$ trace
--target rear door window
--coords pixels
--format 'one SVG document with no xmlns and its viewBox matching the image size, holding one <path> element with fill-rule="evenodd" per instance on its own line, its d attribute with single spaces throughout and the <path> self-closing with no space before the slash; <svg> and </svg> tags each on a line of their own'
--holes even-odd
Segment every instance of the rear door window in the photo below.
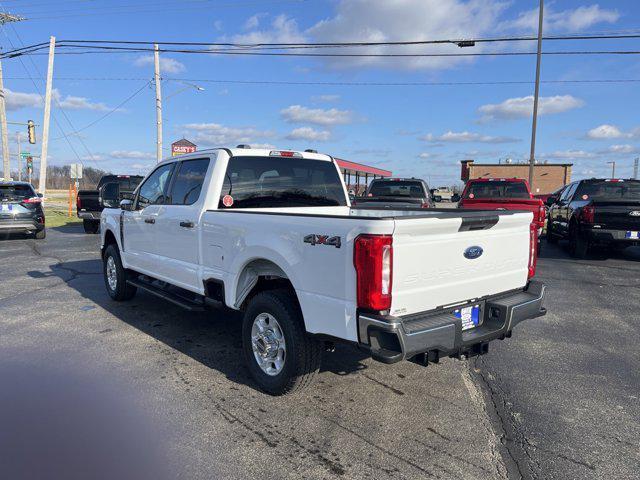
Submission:
<svg viewBox="0 0 640 480">
<path fill-rule="evenodd" d="M 171 191 L 169 203 L 175 205 L 192 205 L 199 199 L 204 181 L 208 168 L 210 162 L 208 158 L 202 159 L 188 160 L 180 162 Z"/>
<path fill-rule="evenodd" d="M 246 157 L 240 156 L 230 158 L 221 194 L 219 208 L 263 208 L 309 206 L 346 206 L 346 200 L 339 174 L 333 162 L 298 158 L 268 157 Z"/>
</svg>

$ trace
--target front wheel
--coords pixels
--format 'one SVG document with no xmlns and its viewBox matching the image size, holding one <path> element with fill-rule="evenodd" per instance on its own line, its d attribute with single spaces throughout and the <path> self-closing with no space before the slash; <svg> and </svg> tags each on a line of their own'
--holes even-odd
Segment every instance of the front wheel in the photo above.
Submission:
<svg viewBox="0 0 640 480">
<path fill-rule="evenodd" d="M 322 349 L 319 341 L 309 336 L 305 330 L 301 313 L 296 297 L 288 290 L 273 290 L 261 292 L 251 299 L 244 315 L 242 332 L 243 348 L 247 365 L 252 376 L 261 389 L 272 395 L 281 395 L 290 393 L 308 386 L 320 367 Z"/>
<path fill-rule="evenodd" d="M 105 285 L 109 295 L 113 299 L 117 301 L 122 301 L 131 299 L 136 294 L 137 288 L 131 285 L 126 282 L 127 272 L 123 267 L 117 246 L 112 244 L 106 248 L 103 259 L 103 269 Z"/>
</svg>

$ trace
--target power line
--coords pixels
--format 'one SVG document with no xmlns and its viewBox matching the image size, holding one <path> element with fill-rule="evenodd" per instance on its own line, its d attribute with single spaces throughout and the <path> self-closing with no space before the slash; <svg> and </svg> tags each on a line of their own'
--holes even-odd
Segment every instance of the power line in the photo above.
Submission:
<svg viewBox="0 0 640 480">
<path fill-rule="evenodd" d="M 470 86 L 477 85 L 529 85 L 535 82 L 525 80 L 485 81 L 467 81 L 419 82 L 359 82 L 337 81 L 327 81 L 253 80 L 229 79 L 185 78 L 164 77 L 165 81 L 178 81 L 227 84 L 254 85 L 300 85 L 323 86 L 451 86 L 466 85 Z M 575 80 L 541 80 L 541 83 L 552 84 L 599 84 L 640 83 L 640 79 L 577 79 Z M 145 77 L 56 77 L 56 81 L 146 81 Z M 28 80 L 28 77 L 5 77 L 6 80 Z"/>
<path fill-rule="evenodd" d="M 67 136 L 72 136 L 76 135 L 80 132 L 85 130 L 93 126 L 109 116 L 118 110 L 127 103 L 135 97 L 141 92 L 149 85 L 150 85 L 151 81 L 147 81 L 145 84 L 120 103 L 115 107 L 98 118 L 86 125 L 66 135 L 52 139 L 53 140 L 58 140 L 63 138 Z"/>
<path fill-rule="evenodd" d="M 165 48 L 158 51 L 165 53 L 220 55 L 298 57 L 332 57 L 397 58 L 422 58 L 455 57 L 491 57 L 514 56 L 529 56 L 536 55 L 536 52 L 484 52 L 462 53 L 318 53 L 314 52 L 310 53 L 269 52 L 246 50 L 241 51 L 230 49 L 219 50 L 209 49 L 169 49 Z M 153 48 L 131 47 L 123 47 L 88 45 L 63 44 L 58 48 L 85 48 L 87 53 L 130 53 L 153 52 Z M 636 50 L 584 50 L 580 51 L 548 51 L 541 54 L 548 56 L 600 55 L 639 55 L 640 51 Z M 15 53 L 11 51 L 1 55 L 0 58 L 11 58 L 17 56 L 32 55 L 46 47 L 36 47 L 29 51 Z M 73 52 L 61 52 L 56 54 L 75 53 Z"/>
</svg>

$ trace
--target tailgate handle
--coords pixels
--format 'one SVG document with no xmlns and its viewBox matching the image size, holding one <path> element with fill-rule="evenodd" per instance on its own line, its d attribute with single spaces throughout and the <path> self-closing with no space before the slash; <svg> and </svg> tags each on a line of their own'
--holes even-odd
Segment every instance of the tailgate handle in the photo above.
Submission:
<svg viewBox="0 0 640 480">
<path fill-rule="evenodd" d="M 155 219 L 153 218 L 146 218 L 145 217 L 144 222 L 149 224 L 153 224 L 155 223 Z"/>
<path fill-rule="evenodd" d="M 460 226 L 459 229 L 460 232 L 465 231 L 474 231 L 479 230 L 490 229 L 498 223 L 498 216 L 490 216 L 488 217 L 464 217 Z"/>
<path fill-rule="evenodd" d="M 187 228 L 192 228 L 194 227 L 194 223 L 189 221 L 182 221 L 178 224 L 182 227 Z"/>
</svg>

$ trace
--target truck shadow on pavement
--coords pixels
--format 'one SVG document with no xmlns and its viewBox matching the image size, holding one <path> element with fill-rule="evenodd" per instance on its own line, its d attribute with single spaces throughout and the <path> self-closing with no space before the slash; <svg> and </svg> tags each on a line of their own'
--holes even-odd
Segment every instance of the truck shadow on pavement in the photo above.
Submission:
<svg viewBox="0 0 640 480">
<path fill-rule="evenodd" d="M 158 349 L 172 361 L 179 362 L 172 349 L 179 351 L 207 367 L 218 371 L 234 382 L 256 388 L 246 368 L 241 343 L 241 333 L 242 313 L 223 307 L 211 308 L 204 312 L 189 312 L 140 290 L 132 300 L 124 302 L 115 302 L 108 296 L 103 281 L 101 260 L 66 261 L 51 265 L 50 272 L 31 271 L 27 274 L 33 278 L 41 278 L 45 276 L 58 276 L 85 298 L 117 319 L 152 337 L 159 342 Z M 338 345 L 334 353 L 324 353 L 321 371 L 341 375 L 346 375 L 368 368 L 363 362 L 367 355 L 350 346 Z M 96 324 L 96 329 L 99 333 L 107 335 L 117 329 L 110 318 L 104 315 Z M 82 305 L 79 309 L 91 309 L 89 305 Z M 110 328 L 104 328 L 110 322 Z"/>
</svg>

